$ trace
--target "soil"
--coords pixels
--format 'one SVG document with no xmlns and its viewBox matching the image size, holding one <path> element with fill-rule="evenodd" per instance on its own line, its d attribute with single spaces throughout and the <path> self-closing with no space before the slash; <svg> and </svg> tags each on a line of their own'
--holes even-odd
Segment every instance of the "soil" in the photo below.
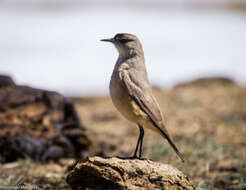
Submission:
<svg viewBox="0 0 246 190">
<path fill-rule="evenodd" d="M 179 85 L 170 90 L 165 90 L 154 87 L 154 92 L 164 115 L 165 122 L 169 131 L 180 150 L 186 158 L 186 162 L 182 163 L 168 144 L 161 136 L 149 130 L 145 130 L 145 134 L 143 148 L 143 156 L 158 162 L 172 165 L 188 175 L 195 185 L 197 189 L 214 189 L 242 190 L 246 189 L 246 142 L 245 138 L 246 134 L 246 88 L 239 85 L 230 80 L 219 78 L 198 80 L 194 82 Z M 79 116 L 82 120 L 83 126 L 86 126 L 88 135 L 92 142 L 90 150 L 84 153 L 83 157 L 90 155 L 123 156 L 130 156 L 133 154 L 139 133 L 137 126 L 129 122 L 122 117 L 114 107 L 109 97 L 75 97 L 73 101 Z M 36 162 L 28 159 L 10 163 L 13 165 L 5 164 L 0 166 L 1 175 L 0 178 L 0 183 L 6 186 L 18 182 L 17 179 L 21 177 L 19 184 L 34 185 L 40 189 L 70 189 L 65 180 L 67 171 L 72 163 L 77 161 L 74 159 L 62 159 L 56 162 Z"/>
</svg>

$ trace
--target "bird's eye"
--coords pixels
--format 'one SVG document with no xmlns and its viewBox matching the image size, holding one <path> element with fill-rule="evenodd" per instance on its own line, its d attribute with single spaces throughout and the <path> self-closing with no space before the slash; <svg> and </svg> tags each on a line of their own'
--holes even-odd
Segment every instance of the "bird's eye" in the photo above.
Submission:
<svg viewBox="0 0 246 190">
<path fill-rule="evenodd" d="M 133 40 L 128 39 L 119 39 L 119 42 L 124 44 L 125 43 L 126 43 Z"/>
</svg>

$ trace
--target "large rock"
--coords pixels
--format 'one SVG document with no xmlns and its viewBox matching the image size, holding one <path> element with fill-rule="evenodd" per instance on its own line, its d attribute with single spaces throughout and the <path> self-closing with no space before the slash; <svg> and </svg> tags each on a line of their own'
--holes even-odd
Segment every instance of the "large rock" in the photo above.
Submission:
<svg viewBox="0 0 246 190">
<path fill-rule="evenodd" d="M 79 161 L 75 166 L 69 173 L 67 177 L 67 181 L 73 190 L 80 190 L 84 189 L 93 190 L 101 190 L 105 189 L 110 190 L 122 190 L 151 189 L 179 190 L 191 190 L 195 188 L 190 181 L 187 176 L 177 169 L 169 165 L 157 163 L 149 160 L 128 159 L 112 158 L 90 157 L 84 162 Z"/>
<path fill-rule="evenodd" d="M 63 157 L 80 157 L 80 155 L 88 147 L 90 142 L 85 134 L 85 128 L 81 125 L 73 105 L 68 99 L 57 93 L 33 88 L 26 86 L 17 86 L 10 77 L 4 76 L 0 76 L 0 162 L 7 162 L 14 161 L 19 158 L 27 157 L 43 160 L 54 160 Z"/>
</svg>

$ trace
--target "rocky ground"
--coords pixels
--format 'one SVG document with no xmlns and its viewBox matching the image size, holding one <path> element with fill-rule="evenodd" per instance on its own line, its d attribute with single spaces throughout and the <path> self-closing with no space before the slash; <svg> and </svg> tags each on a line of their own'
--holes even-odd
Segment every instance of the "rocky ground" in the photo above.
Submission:
<svg viewBox="0 0 246 190">
<path fill-rule="evenodd" d="M 183 164 L 176 156 L 174 152 L 162 137 L 150 131 L 146 131 L 144 141 L 144 157 L 149 158 L 155 161 L 169 164 L 176 167 L 191 178 L 198 190 L 205 189 L 222 189 L 241 190 L 246 189 L 246 142 L 245 138 L 246 134 L 246 88 L 242 87 L 227 79 L 203 79 L 185 84 L 181 84 L 170 90 L 163 90 L 158 88 L 154 88 L 154 92 L 159 102 L 164 115 L 165 120 L 169 130 L 181 152 L 184 154 L 187 161 Z M 83 125 L 87 127 L 87 132 L 92 144 L 89 151 L 86 152 L 84 156 L 91 155 L 104 155 L 111 156 L 115 155 L 126 156 L 132 155 L 135 148 L 138 135 L 138 128 L 133 124 L 125 120 L 116 110 L 113 106 L 109 97 L 85 97 L 81 98 L 73 98 L 77 110 Z M 71 159 L 61 159 L 56 162 L 51 161 L 42 163 L 28 159 L 0 165 L 0 182 L 1 186 L 14 186 L 21 184 L 31 187 L 32 185 L 41 189 L 70 189 L 65 181 L 66 175 L 70 165 L 77 160 Z"/>
</svg>

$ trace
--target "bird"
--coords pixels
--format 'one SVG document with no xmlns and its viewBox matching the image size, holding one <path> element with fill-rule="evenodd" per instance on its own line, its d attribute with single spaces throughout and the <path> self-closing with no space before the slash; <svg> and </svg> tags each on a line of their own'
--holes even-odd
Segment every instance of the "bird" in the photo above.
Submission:
<svg viewBox="0 0 246 190">
<path fill-rule="evenodd" d="M 176 153 L 179 158 L 184 162 L 185 159 L 178 149 L 170 135 L 164 123 L 163 116 L 158 103 L 156 99 L 153 94 L 151 85 L 149 81 L 145 64 L 145 59 L 143 50 L 142 45 L 140 41 L 136 35 L 128 33 L 117 33 L 113 38 L 105 39 L 100 40 L 106 42 L 111 42 L 115 46 L 118 51 L 119 55 L 113 70 L 111 77 L 109 88 L 111 98 L 114 105 L 119 112 L 128 120 L 138 125 L 139 131 L 139 135 L 133 157 L 131 158 L 136 158 L 141 159 L 142 155 L 142 147 L 144 135 L 144 128 L 150 129 L 158 133 L 167 140 Z"/>
</svg>

